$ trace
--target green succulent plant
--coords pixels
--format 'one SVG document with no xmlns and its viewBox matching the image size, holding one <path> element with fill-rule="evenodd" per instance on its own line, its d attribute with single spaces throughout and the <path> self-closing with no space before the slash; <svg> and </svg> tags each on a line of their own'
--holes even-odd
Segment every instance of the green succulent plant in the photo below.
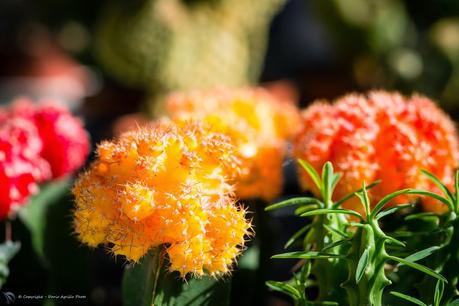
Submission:
<svg viewBox="0 0 459 306">
<path fill-rule="evenodd" d="M 458 286 L 459 280 L 459 273 L 457 268 L 459 267 L 459 170 L 455 176 L 455 186 L 454 191 L 450 191 L 442 182 L 431 173 L 427 171 L 422 172 L 442 191 L 443 195 L 435 195 L 435 198 L 443 203 L 447 207 L 447 211 L 441 215 L 429 212 L 421 213 L 415 215 L 407 216 L 408 219 L 415 219 L 426 222 L 430 222 L 435 224 L 435 229 L 431 231 L 418 233 L 414 231 L 413 235 L 421 234 L 424 239 L 436 241 L 437 245 L 434 254 L 424 261 L 427 265 L 443 275 L 447 280 L 442 293 L 441 305 L 449 305 L 455 301 L 459 296 Z M 437 290 L 435 282 L 431 279 L 425 278 L 420 282 L 416 286 L 421 297 L 430 303 L 434 301 L 434 297 Z"/>
<path fill-rule="evenodd" d="M 448 282 L 446 278 L 436 271 L 417 262 L 430 256 L 438 250 L 438 246 L 430 246 L 402 257 L 397 256 L 390 251 L 388 246 L 405 247 L 405 243 L 385 233 L 380 224 L 381 219 L 414 205 L 414 202 L 384 209 L 387 203 L 403 194 L 414 194 L 433 197 L 445 203 L 448 202 L 438 195 L 428 191 L 412 189 L 404 189 L 387 195 L 374 205 L 371 205 L 367 190 L 378 183 L 366 186 L 336 202 L 331 201 L 333 190 L 340 178 L 339 174 L 334 173 L 332 165 L 328 162 L 324 165 L 321 177 L 307 162 L 299 161 L 321 192 L 321 199 L 309 198 L 296 198 L 269 206 L 267 210 L 293 205 L 299 205 L 295 213 L 301 217 L 313 217 L 312 221 L 290 239 L 286 246 L 291 245 L 292 241 L 304 236 L 303 250 L 276 255 L 271 258 L 293 258 L 302 260 L 300 271 L 295 273 L 292 279 L 287 282 L 270 281 L 266 284 L 272 289 L 286 293 L 294 300 L 296 305 L 332 304 L 341 305 L 383 305 L 384 289 L 392 283 L 388 276 L 402 266 L 406 266 L 425 274 L 428 279 L 437 280 L 437 291 L 442 293 Z M 342 204 L 352 196 L 358 196 L 364 208 L 364 214 L 342 208 Z M 308 299 L 307 290 L 316 285 L 319 291 L 318 298 L 312 301 Z M 391 294 L 405 300 L 420 301 L 416 298 L 393 290 Z M 438 297 L 434 300 L 439 301 Z"/>
</svg>

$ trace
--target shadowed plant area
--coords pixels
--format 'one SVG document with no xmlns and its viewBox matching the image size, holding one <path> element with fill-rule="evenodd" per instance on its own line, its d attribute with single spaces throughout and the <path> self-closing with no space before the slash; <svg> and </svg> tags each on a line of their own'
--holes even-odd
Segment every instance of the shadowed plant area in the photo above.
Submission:
<svg viewBox="0 0 459 306">
<path fill-rule="evenodd" d="M 231 283 L 228 277 L 217 279 L 206 276 L 200 279 L 189 279 L 185 281 L 176 273 L 168 273 L 162 266 L 165 259 L 165 253 L 154 251 L 147 254 L 138 265 L 132 264 L 126 271 L 123 280 L 123 287 L 124 305 L 191 305 L 229 305 L 229 296 Z"/>
</svg>

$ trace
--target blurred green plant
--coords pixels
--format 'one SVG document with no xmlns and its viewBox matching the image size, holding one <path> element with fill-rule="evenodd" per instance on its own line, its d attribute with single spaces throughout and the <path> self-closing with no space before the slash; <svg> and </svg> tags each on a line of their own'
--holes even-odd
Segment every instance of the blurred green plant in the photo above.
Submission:
<svg viewBox="0 0 459 306">
<path fill-rule="evenodd" d="M 50 207 L 61 200 L 64 195 L 69 194 L 70 182 L 69 178 L 55 182 L 49 183 L 42 187 L 39 194 L 31 198 L 28 204 L 23 206 L 19 212 L 19 218 L 29 230 L 31 234 L 32 244 L 34 250 L 39 256 L 43 263 L 47 265 L 47 260 L 45 248 L 46 238 L 47 214 Z"/>
<path fill-rule="evenodd" d="M 66 179 L 56 180 L 41 186 L 39 193 L 31 198 L 28 203 L 21 208 L 18 214 L 18 218 L 14 223 L 19 223 L 27 229 L 22 233 L 13 233 L 23 243 L 30 243 L 22 257 L 16 265 L 17 277 L 22 277 L 18 272 L 25 274 L 22 270 L 23 261 L 32 256 L 37 256 L 39 260 L 36 264 L 27 262 L 29 270 L 46 272 L 45 290 L 46 294 L 56 295 L 67 294 L 72 291 L 82 295 L 89 296 L 90 286 L 90 277 L 89 262 L 86 250 L 79 248 L 79 244 L 73 236 L 71 213 L 73 206 L 73 198 L 70 193 L 71 178 Z M 57 299 L 45 299 L 44 303 L 49 306 L 54 305 L 65 305 L 69 301 Z"/>
<path fill-rule="evenodd" d="M 9 240 L 8 240 L 1 244 L 0 245 L 0 288 L 4 285 L 10 273 L 9 269 L 8 264 L 10 261 L 20 249 L 21 244 L 19 243 L 21 242 L 13 242 Z"/>
<path fill-rule="evenodd" d="M 108 1 L 100 19 L 96 41 L 96 54 L 103 68 L 111 75 L 127 85 L 144 88 L 150 93 L 149 110 L 162 108 L 156 104 L 164 95 L 176 90 L 185 90 L 200 89 L 218 86 L 240 86 L 257 81 L 260 71 L 265 50 L 268 28 L 271 18 L 285 0 L 267 0 L 261 1 L 239 0 L 149 0 L 145 1 Z"/>
</svg>

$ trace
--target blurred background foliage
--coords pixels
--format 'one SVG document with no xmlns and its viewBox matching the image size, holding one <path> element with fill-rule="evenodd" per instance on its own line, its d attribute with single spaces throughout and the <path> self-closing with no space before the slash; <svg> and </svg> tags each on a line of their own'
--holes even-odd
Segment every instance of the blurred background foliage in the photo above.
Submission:
<svg viewBox="0 0 459 306">
<path fill-rule="evenodd" d="M 386 1 L 370 0 L 335 0 L 333 1 L 316 1 L 319 16 L 328 30 L 334 43 L 333 47 L 339 55 L 341 61 L 347 63 L 346 67 L 359 87 L 364 88 L 382 87 L 400 90 L 406 92 L 419 91 L 438 99 L 448 111 L 458 112 L 459 78 L 458 69 L 459 47 L 459 3 L 455 1 L 410 1 L 390 0 Z"/>
<path fill-rule="evenodd" d="M 266 36 L 271 18 L 284 0 L 249 1 L 245 0 L 219 1 L 148 0 L 150 1 L 117 2 L 106 5 L 98 25 L 95 38 L 95 50 L 96 58 L 107 72 L 118 80 L 125 84 L 144 89 L 151 95 L 149 104 L 158 104 L 163 95 L 175 90 L 185 90 L 209 88 L 217 86 L 239 86 L 257 82 L 265 49 Z"/>
<path fill-rule="evenodd" d="M 105 95 L 114 90 L 120 101 L 126 101 L 126 97 L 118 95 L 124 93 L 137 103 L 118 103 L 130 105 L 117 105 L 119 114 L 131 111 L 145 101 L 155 102 L 170 91 L 195 88 L 206 88 L 221 85 L 234 86 L 261 81 L 290 80 L 294 86 L 282 86 L 283 91 L 293 91 L 301 96 L 303 104 L 315 98 L 332 98 L 347 91 L 381 87 L 405 91 L 421 91 L 433 97 L 454 113 L 458 112 L 459 74 L 459 2 L 452 0 L 427 1 L 379 0 L 266 0 L 262 1 L 186 0 L 83 1 L 67 3 L 55 0 L 5 0 L 0 3 L 0 48 L 1 76 L 48 75 L 68 69 L 72 64 L 89 68 L 75 77 L 84 85 L 80 98 L 89 96 L 91 107 L 105 99 L 119 100 Z M 269 34 L 267 53 L 265 43 Z"/>
<path fill-rule="evenodd" d="M 61 100 L 84 118 L 94 144 L 125 129 L 135 120 L 141 120 L 136 113 L 143 112 L 152 115 L 161 113 L 161 98 L 170 91 L 261 83 L 277 96 L 298 101 L 302 107 L 319 98 L 334 98 L 346 92 L 378 88 L 393 89 L 408 93 L 419 90 L 437 100 L 456 120 L 459 116 L 459 2 L 454 0 L 326 0 L 121 0 L 87 1 L 33 0 L 1 0 L 0 5 L 0 103 L 6 103 L 18 95 L 28 95 L 34 98 L 49 97 Z M 13 223 L 13 239 L 21 240 L 22 248 L 11 263 L 10 277 L 4 289 L 20 293 L 50 293 L 85 294 L 89 297 L 81 304 L 104 305 L 121 305 L 121 276 L 125 262 L 107 257 L 103 249 L 92 250 L 79 246 L 72 233 L 71 220 L 72 200 L 67 188 L 51 188 L 43 210 L 32 208 Z M 262 279 L 286 279 L 292 262 L 271 262 L 263 275 L 249 273 L 259 265 L 253 260 L 261 250 L 253 249 L 240 264 L 242 270 L 234 274 L 238 281 L 246 280 L 248 285 L 238 282 L 234 290 L 238 305 L 285 305 L 285 301 L 275 295 L 268 297 Z M 287 210 L 270 216 L 268 222 L 273 237 L 269 253 L 274 254 L 298 227 Z M 291 163 L 286 164 L 288 174 L 284 194 L 298 194 Z M 266 296 L 257 296 L 250 289 L 253 282 Z"/>
</svg>

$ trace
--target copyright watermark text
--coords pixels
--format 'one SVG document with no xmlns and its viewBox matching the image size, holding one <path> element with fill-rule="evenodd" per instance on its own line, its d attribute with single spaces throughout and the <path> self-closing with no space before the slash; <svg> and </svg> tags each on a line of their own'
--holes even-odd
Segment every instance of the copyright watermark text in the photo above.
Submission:
<svg viewBox="0 0 459 306">
<path fill-rule="evenodd" d="M 16 294 L 12 292 L 0 292 L 0 305 L 13 305 L 15 302 L 31 300 L 86 300 L 88 296 L 77 294 Z"/>
</svg>

